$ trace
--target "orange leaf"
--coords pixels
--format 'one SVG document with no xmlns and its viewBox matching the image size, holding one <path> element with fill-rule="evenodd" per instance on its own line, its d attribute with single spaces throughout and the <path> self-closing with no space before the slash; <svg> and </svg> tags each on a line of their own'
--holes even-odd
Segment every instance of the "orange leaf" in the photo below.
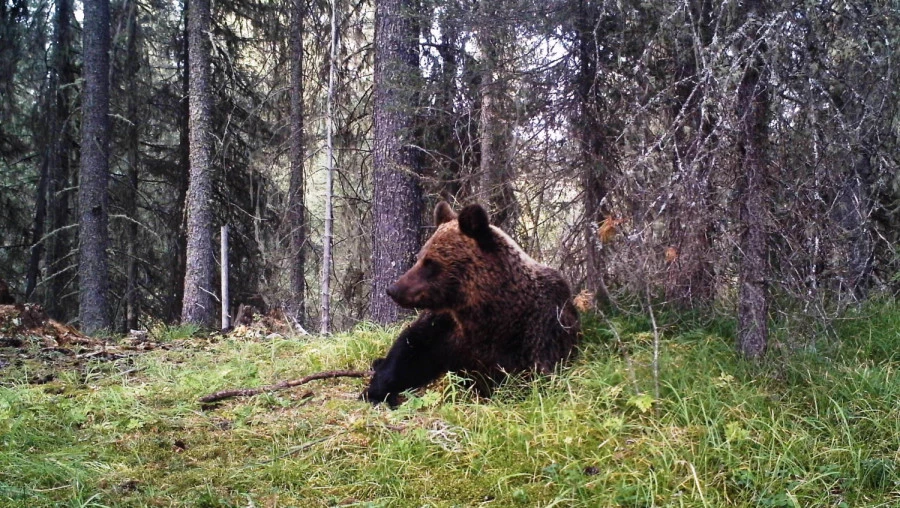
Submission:
<svg viewBox="0 0 900 508">
<path fill-rule="evenodd" d="M 678 256 L 678 250 L 674 247 L 668 247 L 665 251 L 665 259 L 667 263 L 671 263 L 675 261 Z"/>
<path fill-rule="evenodd" d="M 598 235 L 602 243 L 608 243 L 612 241 L 617 232 L 618 226 L 623 220 L 610 215 L 605 218 L 600 225 L 598 232 Z"/>
</svg>

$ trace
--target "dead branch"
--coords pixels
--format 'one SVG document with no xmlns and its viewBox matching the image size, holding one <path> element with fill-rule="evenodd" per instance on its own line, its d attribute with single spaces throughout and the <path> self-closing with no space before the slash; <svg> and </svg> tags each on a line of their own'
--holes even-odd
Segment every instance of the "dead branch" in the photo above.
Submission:
<svg viewBox="0 0 900 508">
<path fill-rule="evenodd" d="M 342 377 L 368 377 L 372 375 L 373 371 L 333 370 L 315 373 L 296 380 L 291 380 L 255 388 L 249 388 L 225 390 L 201 397 L 198 401 L 202 404 L 208 404 L 229 398 L 252 396 L 267 392 L 282 390 L 302 385 L 314 380 L 335 378 Z"/>
</svg>

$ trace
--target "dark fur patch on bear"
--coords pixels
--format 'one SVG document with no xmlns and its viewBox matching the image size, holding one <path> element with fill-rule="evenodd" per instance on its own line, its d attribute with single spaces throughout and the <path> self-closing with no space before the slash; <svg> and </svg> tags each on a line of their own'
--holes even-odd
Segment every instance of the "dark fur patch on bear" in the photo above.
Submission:
<svg viewBox="0 0 900 508">
<path fill-rule="evenodd" d="M 497 241 L 491 228 L 488 216 L 485 210 L 479 205 L 469 205 L 462 210 L 459 214 L 458 219 L 459 228 L 462 233 L 476 240 L 480 248 L 489 252 L 494 252 L 497 248 Z"/>
<path fill-rule="evenodd" d="M 369 385 L 361 396 L 365 400 L 375 403 L 386 402 L 393 408 L 399 404 L 399 395 L 405 390 L 426 385 L 453 368 L 449 336 L 455 329 L 452 319 L 448 314 L 424 312 L 417 320 L 405 328 L 390 349 L 385 357 L 374 360 L 372 366 L 374 373 Z"/>
</svg>

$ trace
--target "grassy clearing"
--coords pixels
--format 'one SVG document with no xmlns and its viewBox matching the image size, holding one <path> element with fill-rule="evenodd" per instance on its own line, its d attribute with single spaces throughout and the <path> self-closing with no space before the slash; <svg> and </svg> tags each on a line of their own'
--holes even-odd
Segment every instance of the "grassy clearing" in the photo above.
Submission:
<svg viewBox="0 0 900 508">
<path fill-rule="evenodd" d="M 589 322 L 581 357 L 557 376 L 508 382 L 490 401 L 478 401 L 451 377 L 413 398 L 395 412 L 356 401 L 364 381 L 348 379 L 317 382 L 289 391 L 226 402 L 204 411 L 195 402 L 198 397 L 223 388 L 266 384 L 328 369 L 362 368 L 387 347 L 396 331 L 362 327 L 353 333 L 312 341 L 294 340 L 174 339 L 171 348 L 138 355 L 131 364 L 97 363 L 57 374 L 50 383 L 35 385 L 29 364 L 0 370 L 0 506 L 586 506 L 769 506 L 896 506 L 900 501 L 900 306 L 888 302 L 840 321 L 834 331 L 842 340 L 820 340 L 817 349 L 775 358 L 762 368 L 735 360 L 729 324 L 666 323 L 662 341 L 661 401 L 639 394 L 652 393 L 650 323 L 636 317 L 612 320 L 635 362 L 636 387 L 605 323 Z"/>
</svg>

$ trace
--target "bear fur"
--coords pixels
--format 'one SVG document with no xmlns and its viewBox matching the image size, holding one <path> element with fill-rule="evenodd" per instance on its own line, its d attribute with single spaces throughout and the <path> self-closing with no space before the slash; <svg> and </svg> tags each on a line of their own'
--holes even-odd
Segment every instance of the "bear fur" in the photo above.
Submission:
<svg viewBox="0 0 900 508">
<path fill-rule="evenodd" d="M 489 224 L 487 213 L 480 205 L 468 205 L 457 216 L 446 202 L 440 202 L 434 210 L 436 230 L 418 254 L 416 264 L 388 288 L 387 292 L 401 307 L 422 309 L 418 319 L 403 329 L 385 357 L 373 361 L 373 377 L 361 397 L 375 404 L 383 402 L 396 406 L 403 391 L 428 385 L 450 370 L 474 379 L 478 392 L 488 395 L 492 386 L 511 373 L 533 372 L 548 373 L 572 356 L 580 336 L 580 325 L 569 287 L 559 272 L 532 259 L 503 231 Z"/>
</svg>

